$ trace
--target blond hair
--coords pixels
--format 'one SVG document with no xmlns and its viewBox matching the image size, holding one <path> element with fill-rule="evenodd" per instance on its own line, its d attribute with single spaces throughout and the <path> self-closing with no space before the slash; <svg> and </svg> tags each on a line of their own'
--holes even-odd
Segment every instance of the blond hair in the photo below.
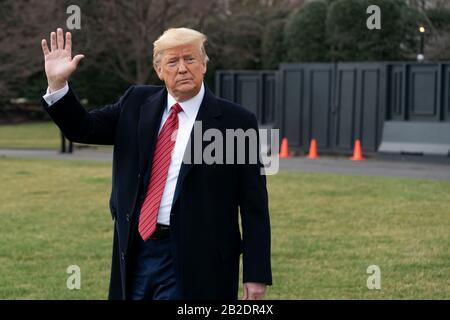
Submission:
<svg viewBox="0 0 450 320">
<path fill-rule="evenodd" d="M 187 28 L 170 28 L 163 33 L 153 44 L 154 45 L 153 52 L 153 62 L 155 66 L 159 65 L 163 54 L 164 50 L 172 48 L 183 45 L 187 45 L 190 44 L 198 46 L 204 59 L 204 63 L 208 63 L 209 59 L 204 48 L 204 44 L 208 38 L 204 34 L 195 30 Z"/>
</svg>

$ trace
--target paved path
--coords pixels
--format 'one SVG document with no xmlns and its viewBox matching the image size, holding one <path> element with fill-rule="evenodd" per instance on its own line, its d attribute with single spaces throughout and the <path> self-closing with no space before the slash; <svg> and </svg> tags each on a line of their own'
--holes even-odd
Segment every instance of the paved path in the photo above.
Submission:
<svg viewBox="0 0 450 320">
<path fill-rule="evenodd" d="M 368 159 L 360 162 L 351 161 L 344 157 L 338 157 L 324 156 L 315 160 L 311 160 L 304 157 L 294 157 L 286 159 L 280 159 L 280 171 L 288 170 L 308 172 L 322 172 L 346 174 L 372 176 L 389 176 L 439 180 L 445 180 L 450 181 L 450 159 L 446 158 L 428 158 L 423 162 L 423 158 L 403 157 L 380 157 Z M 81 160 L 112 161 L 112 153 L 107 151 L 83 150 L 77 150 L 72 154 L 61 154 L 54 150 L 26 150 L 0 149 L 0 157 L 25 157 L 47 159 L 70 160 Z"/>
<path fill-rule="evenodd" d="M 304 157 L 294 157 L 296 158 L 280 159 L 280 170 L 291 170 L 307 172 L 321 172 L 347 174 L 370 176 L 385 176 L 440 180 L 445 180 L 450 181 L 450 162 L 442 162 L 438 161 L 424 162 L 416 159 L 413 161 L 400 159 L 369 159 L 362 161 L 352 161 L 344 157 L 323 157 L 313 160 L 308 159 Z"/>
</svg>

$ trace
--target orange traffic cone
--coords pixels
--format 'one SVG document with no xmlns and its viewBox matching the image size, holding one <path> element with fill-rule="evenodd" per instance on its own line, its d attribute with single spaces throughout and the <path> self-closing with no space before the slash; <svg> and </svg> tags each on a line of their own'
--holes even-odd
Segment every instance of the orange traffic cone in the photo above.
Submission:
<svg viewBox="0 0 450 320">
<path fill-rule="evenodd" d="M 349 158 L 354 161 L 359 161 L 364 160 L 364 157 L 362 156 L 362 152 L 360 140 L 358 138 L 355 142 L 353 157 Z"/>
<path fill-rule="evenodd" d="M 288 140 L 285 136 L 282 140 L 281 145 L 279 156 L 279 158 L 288 158 L 289 156 L 288 144 Z"/>
<path fill-rule="evenodd" d="M 314 159 L 318 158 L 317 149 L 317 144 L 316 139 L 312 139 L 310 145 L 310 149 L 308 157 L 310 159 Z"/>
</svg>

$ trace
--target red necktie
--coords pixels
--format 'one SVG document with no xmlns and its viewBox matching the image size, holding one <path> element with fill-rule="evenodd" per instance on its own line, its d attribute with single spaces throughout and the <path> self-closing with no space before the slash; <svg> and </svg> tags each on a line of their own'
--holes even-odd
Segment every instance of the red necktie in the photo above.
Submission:
<svg viewBox="0 0 450 320">
<path fill-rule="evenodd" d="M 171 161 L 171 157 L 174 147 L 176 139 L 176 133 L 179 125 L 178 118 L 178 113 L 183 110 L 180 105 L 177 103 L 171 107 L 170 113 L 159 134 L 156 145 L 152 162 L 151 173 L 150 179 L 144 201 L 141 209 L 138 229 L 141 236 L 144 241 L 148 239 L 155 230 L 156 226 L 158 213 L 162 196 L 165 188 L 169 166 Z"/>
</svg>

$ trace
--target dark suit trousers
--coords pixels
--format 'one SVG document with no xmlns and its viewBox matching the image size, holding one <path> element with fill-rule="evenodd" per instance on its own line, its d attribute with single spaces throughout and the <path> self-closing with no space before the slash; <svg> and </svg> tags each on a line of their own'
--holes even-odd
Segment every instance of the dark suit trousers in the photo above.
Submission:
<svg viewBox="0 0 450 320">
<path fill-rule="evenodd" d="M 134 242 L 133 240 L 134 247 L 128 287 L 128 299 L 135 300 L 175 300 L 179 299 L 179 295 L 175 279 L 170 242 L 170 237 L 165 239 L 149 239 L 144 242 L 140 236 L 139 232 L 135 232 Z"/>
</svg>

